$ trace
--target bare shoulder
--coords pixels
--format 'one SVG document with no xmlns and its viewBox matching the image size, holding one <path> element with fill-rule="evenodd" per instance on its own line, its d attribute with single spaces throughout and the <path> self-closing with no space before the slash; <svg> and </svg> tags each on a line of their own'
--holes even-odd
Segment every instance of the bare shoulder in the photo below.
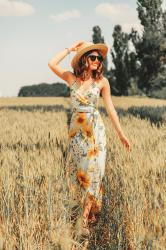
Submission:
<svg viewBox="0 0 166 250">
<path fill-rule="evenodd" d="M 108 79 L 105 77 L 104 76 L 100 82 L 100 89 L 101 91 L 106 90 L 107 90 L 111 87 L 110 86 Z"/>
<path fill-rule="evenodd" d="M 105 86 L 110 84 L 109 83 L 109 82 L 107 78 L 105 77 L 103 77 L 103 82 Z"/>
</svg>

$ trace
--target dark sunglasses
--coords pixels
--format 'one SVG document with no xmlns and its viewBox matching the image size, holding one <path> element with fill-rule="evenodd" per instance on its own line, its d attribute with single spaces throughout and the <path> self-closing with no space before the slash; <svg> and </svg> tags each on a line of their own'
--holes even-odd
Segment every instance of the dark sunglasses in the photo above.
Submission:
<svg viewBox="0 0 166 250">
<path fill-rule="evenodd" d="M 97 58 L 100 63 L 103 61 L 103 57 L 101 55 L 95 56 L 97 55 L 89 55 L 88 58 L 90 58 L 91 61 L 95 61 L 96 59 Z"/>
</svg>

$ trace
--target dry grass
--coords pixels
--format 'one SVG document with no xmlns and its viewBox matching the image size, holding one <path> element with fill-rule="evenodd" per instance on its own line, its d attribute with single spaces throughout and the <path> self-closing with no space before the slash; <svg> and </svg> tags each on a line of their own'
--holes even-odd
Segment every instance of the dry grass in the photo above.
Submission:
<svg viewBox="0 0 166 250">
<path fill-rule="evenodd" d="M 17 249 L 33 250 L 40 249 L 58 249 L 69 250 L 72 242 L 70 234 L 70 227 L 68 209 L 68 191 L 66 186 L 64 161 L 67 143 L 67 129 L 68 117 L 66 111 L 55 112 L 38 110 L 34 112 L 16 110 L 0 109 L 0 166 L 1 170 L 0 181 L 0 249 L 10 250 Z M 164 250 L 166 245 L 166 139 L 166 124 L 164 123 L 158 128 L 147 121 L 127 116 L 120 118 L 122 128 L 132 144 L 132 151 L 128 153 L 119 140 L 108 116 L 102 113 L 102 117 L 106 127 L 107 139 L 107 153 L 105 183 L 105 194 L 103 198 L 103 210 L 98 225 L 91 228 L 91 235 L 88 246 L 88 250 L 115 249 L 120 250 L 124 249 L 139 250 L 145 249 L 156 250 Z M 8 105 L 61 105 L 68 107 L 70 99 L 54 98 L 18 98 L 9 100 L 0 100 L 1 106 Z M 137 103 L 138 99 L 130 98 L 113 98 L 114 105 L 125 108 Z M 142 99 L 141 105 L 164 105 L 165 101 Z M 80 242 L 76 249 L 83 249 Z"/>
<path fill-rule="evenodd" d="M 68 107 L 70 104 L 70 98 L 56 97 L 18 97 L 14 97 L 10 98 L 0 98 L 0 106 L 12 106 L 19 105 L 17 106 L 24 105 L 63 105 L 64 107 Z M 113 102 L 116 107 L 120 107 L 126 109 L 132 105 L 133 106 L 157 106 L 161 106 L 165 105 L 166 107 L 166 100 L 161 99 L 157 99 L 145 97 L 138 97 L 126 96 L 120 97 L 112 96 L 112 98 Z M 100 97 L 99 105 L 102 106 L 103 106 L 103 99 Z"/>
</svg>

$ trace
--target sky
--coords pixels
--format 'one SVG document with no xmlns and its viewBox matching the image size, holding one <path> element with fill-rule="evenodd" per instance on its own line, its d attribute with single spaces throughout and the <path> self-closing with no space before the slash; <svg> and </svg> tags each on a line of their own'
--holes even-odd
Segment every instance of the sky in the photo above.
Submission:
<svg viewBox="0 0 166 250">
<path fill-rule="evenodd" d="M 120 24 L 124 32 L 130 32 L 133 26 L 141 35 L 142 31 L 142 27 L 138 18 L 136 9 L 137 5 L 136 0 L 110 0 L 108 1 L 94 0 L 87 1 L 77 0 L 9 0 L 0 0 L 0 97 L 12 97 L 17 96 L 20 88 L 24 86 L 43 83 L 65 82 L 55 74 L 48 66 L 48 61 L 59 52 L 70 46 L 74 43 L 80 40 L 92 42 L 93 27 L 97 25 L 101 28 L 105 41 L 109 49 L 107 57 L 108 59 L 108 68 L 112 65 L 110 52 L 113 42 L 112 35 L 115 24 Z M 72 52 L 60 62 L 60 66 L 72 71 L 70 63 L 72 58 L 76 52 Z M 166 0 L 163 0 L 162 8 L 166 10 Z"/>
</svg>

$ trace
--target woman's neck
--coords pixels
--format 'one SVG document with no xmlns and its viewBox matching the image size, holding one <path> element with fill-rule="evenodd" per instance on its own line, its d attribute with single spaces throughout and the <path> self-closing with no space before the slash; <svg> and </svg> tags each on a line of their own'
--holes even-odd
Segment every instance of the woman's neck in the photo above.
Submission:
<svg viewBox="0 0 166 250">
<path fill-rule="evenodd" d="M 92 80 L 93 79 L 92 75 L 93 77 L 92 72 L 91 70 L 88 71 L 86 71 L 85 76 L 85 81 Z"/>
</svg>

